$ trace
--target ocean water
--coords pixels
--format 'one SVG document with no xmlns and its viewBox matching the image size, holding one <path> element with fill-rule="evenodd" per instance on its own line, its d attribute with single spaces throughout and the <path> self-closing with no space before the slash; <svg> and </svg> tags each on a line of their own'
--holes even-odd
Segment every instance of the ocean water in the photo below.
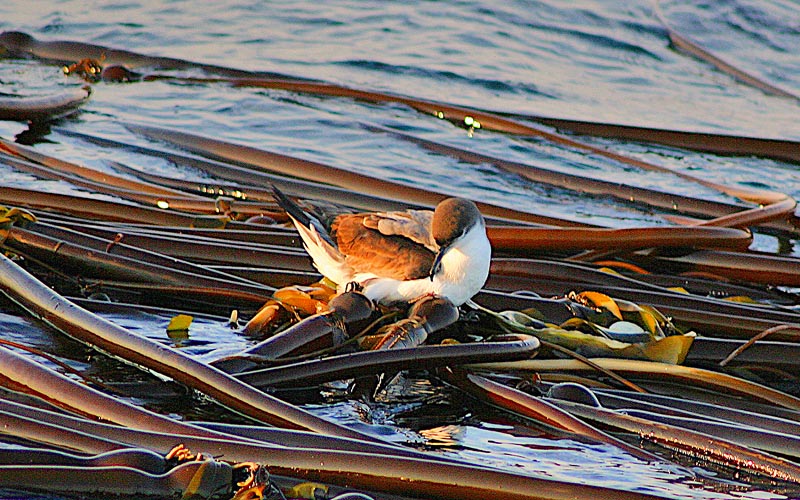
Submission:
<svg viewBox="0 0 800 500">
<path fill-rule="evenodd" d="M 144 53 L 251 70 L 262 70 L 490 110 L 673 129 L 800 140 L 800 102 L 767 95 L 673 48 L 649 1 L 402 1 L 277 2 L 8 0 L 0 3 L 0 31 L 23 31 L 43 40 L 76 40 Z M 668 174 L 640 171 L 613 161 L 537 141 L 481 130 L 473 133 L 399 105 L 380 105 L 271 90 L 157 81 L 131 84 L 98 83 L 84 111 L 57 124 L 60 128 L 151 146 L 123 126 L 127 123 L 148 124 L 194 132 L 510 207 L 614 228 L 669 224 L 660 214 L 648 209 L 540 185 L 489 167 L 466 164 L 363 129 L 362 124 L 381 125 L 485 154 L 577 174 L 710 199 L 732 201 L 726 195 Z M 690 498 L 727 496 L 705 484 L 641 462 L 613 448 L 540 436 L 519 423 L 470 419 L 424 426 L 402 424 L 391 406 L 366 412 L 352 401 L 314 407 L 314 411 L 399 441 L 428 443 L 445 453 L 556 478 Z M 793 0 L 661 1 L 661 9 L 671 26 L 738 67 L 800 95 L 800 4 Z M 797 165 L 750 157 L 728 157 L 647 144 L 588 138 L 589 142 L 719 183 L 774 190 L 800 197 L 800 172 Z M 103 170 L 110 158 L 164 175 L 196 179 L 201 175 L 152 158 L 91 146 L 54 131 L 38 147 L 42 152 Z M 82 84 L 54 67 L 30 60 L 0 60 L 0 93 L 38 95 Z M 0 307 L 0 335 L 18 336 L 23 324 L 29 342 L 61 347 L 68 358 L 76 347 L 16 315 L 6 303 Z M 245 342 L 221 325 L 201 321 L 192 347 L 197 354 Z M 0 165 L 0 184 L 74 193 L 81 191 L 65 183 L 39 180 Z M 166 318 L 125 316 L 112 318 L 159 340 Z M 0 121 L 0 137 L 11 138 L 25 130 L 26 124 Z M 771 252 L 779 246 L 774 238 L 760 234 L 755 246 Z M 734 496 L 772 497 L 756 488 L 745 489 Z"/>
<path fill-rule="evenodd" d="M 264 70 L 492 110 L 676 129 L 792 139 L 800 139 L 800 102 L 767 95 L 673 49 L 649 2 L 584 1 L 580 2 L 330 2 L 322 6 L 313 2 L 68 2 L 4 2 L 0 9 L 0 29 L 24 31 L 42 39 L 67 39 L 245 69 Z M 667 174 L 638 171 L 613 161 L 533 141 L 484 131 L 474 134 L 400 106 L 368 104 L 268 90 L 155 82 L 133 85 L 98 84 L 86 111 L 63 126 L 130 142 L 140 140 L 121 126 L 127 122 L 176 127 L 368 173 L 428 186 L 485 201 L 608 226 L 664 223 L 649 210 L 536 185 L 512 175 L 461 163 L 360 128 L 365 123 L 394 127 L 437 141 L 535 165 L 711 199 L 727 199 L 724 195 Z M 672 25 L 743 69 L 800 94 L 800 10 L 796 2 L 707 2 L 662 2 L 662 11 Z M 800 196 L 797 167 L 770 160 L 722 157 L 657 146 L 595 140 L 608 148 L 717 182 L 783 191 Z M 54 86 L 78 84 L 61 76 L 58 69 L 27 61 L 7 61 L 0 69 L 3 92 L 33 94 Z M 90 161 L 101 153 L 63 141 L 42 148 Z M 0 130 L 4 136 L 15 135 L 22 125 L 5 123 Z"/>
</svg>

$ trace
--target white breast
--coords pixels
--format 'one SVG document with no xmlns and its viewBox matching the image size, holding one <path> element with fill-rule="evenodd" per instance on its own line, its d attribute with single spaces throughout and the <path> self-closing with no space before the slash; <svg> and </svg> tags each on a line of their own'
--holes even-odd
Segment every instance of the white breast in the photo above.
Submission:
<svg viewBox="0 0 800 500">
<path fill-rule="evenodd" d="M 474 296 L 484 285 L 488 276 L 491 257 L 491 247 L 482 223 L 474 227 L 460 240 L 454 244 L 442 258 L 442 270 L 434 279 L 434 285 L 437 295 L 446 297 L 456 305 L 461 305 Z"/>
</svg>

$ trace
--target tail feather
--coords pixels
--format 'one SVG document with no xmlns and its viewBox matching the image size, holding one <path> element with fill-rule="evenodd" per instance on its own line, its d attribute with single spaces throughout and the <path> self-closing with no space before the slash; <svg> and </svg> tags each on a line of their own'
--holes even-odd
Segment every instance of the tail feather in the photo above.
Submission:
<svg viewBox="0 0 800 500">
<path fill-rule="evenodd" d="M 271 186 L 275 200 L 280 207 L 301 224 L 307 227 L 311 224 L 310 217 L 301 207 L 289 198 L 272 183 Z"/>
<path fill-rule="evenodd" d="M 290 199 L 276 187 L 272 185 L 275 198 L 279 206 L 284 209 L 293 221 L 303 241 L 306 250 L 312 259 L 316 268 L 329 279 L 342 286 L 350 280 L 352 275 L 352 269 L 346 264 L 344 256 L 340 252 L 327 231 L 318 219 L 304 211 L 300 206 Z"/>
<path fill-rule="evenodd" d="M 273 184 L 271 184 L 273 195 L 278 205 L 297 223 L 307 228 L 313 227 L 318 235 L 333 247 L 337 246 L 333 241 L 321 222 L 315 217 L 304 211 L 301 207 L 282 192 Z"/>
</svg>

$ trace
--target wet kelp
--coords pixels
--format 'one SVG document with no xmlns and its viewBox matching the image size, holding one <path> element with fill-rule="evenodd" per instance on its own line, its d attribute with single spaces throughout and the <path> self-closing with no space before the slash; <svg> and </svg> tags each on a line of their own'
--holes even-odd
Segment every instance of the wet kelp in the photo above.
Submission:
<svg viewBox="0 0 800 500">
<path fill-rule="evenodd" d="M 29 122 L 42 122 L 51 121 L 75 113 L 90 98 L 91 90 L 87 87 L 82 89 L 67 91 L 62 94 L 39 97 L 6 97 L 0 98 L 0 120 L 24 121 Z"/>
<path fill-rule="evenodd" d="M 615 153 L 576 138 L 523 123 L 531 119 L 584 134 L 656 141 L 731 154 L 757 154 L 795 162 L 798 143 L 661 131 L 497 113 L 267 73 L 256 73 L 69 42 L 42 42 L 20 32 L 0 35 L 5 54 L 63 64 L 65 74 L 94 83 L 174 80 L 192 84 L 266 88 L 403 105 L 462 127 L 532 137 L 638 168 L 669 173 L 740 200 L 722 203 L 561 173 L 437 143 L 396 130 L 364 124 L 364 133 L 381 134 L 466 163 L 491 165 L 531 181 L 635 204 L 664 214 L 681 226 L 608 229 L 484 203 L 494 254 L 489 282 L 473 303 L 460 308 L 430 297 L 401 308 L 380 308 L 353 291 L 334 297 L 331 285 L 317 275 L 270 196 L 273 183 L 316 212 L 328 216 L 347 211 L 431 207 L 446 194 L 183 131 L 128 123 L 127 128 L 153 144 L 153 149 L 64 130 L 62 134 L 111 151 L 121 148 L 201 170 L 213 179 L 205 184 L 154 175 L 139 167 L 114 163 L 115 176 L 5 140 L 0 143 L 0 162 L 17 171 L 66 182 L 115 201 L 2 187 L 0 286 L 6 295 L 49 327 L 211 398 L 255 426 L 183 422 L 131 405 L 101 389 L 80 384 L 5 348 L 0 348 L 0 418 L 4 437 L 25 446 L 0 454 L 0 485 L 61 493 L 99 492 L 132 495 L 218 497 L 313 497 L 315 489 L 333 498 L 349 488 L 377 498 L 656 498 L 648 494 L 565 482 L 492 468 L 402 446 L 316 416 L 288 402 L 296 390 L 312 393 L 346 380 L 345 396 L 373 402 L 405 372 L 417 373 L 502 414 L 549 433 L 611 445 L 687 480 L 719 466 L 722 482 L 735 478 L 789 492 L 800 491 L 796 434 L 800 403 L 791 384 L 799 371 L 786 354 L 798 350 L 797 294 L 776 287 L 797 287 L 797 260 L 748 250 L 755 230 L 791 238 L 797 235 L 796 201 L 781 193 L 731 187 Z M 176 335 L 192 336 L 191 314 L 216 313 L 250 340 L 247 348 L 195 357 L 136 334 L 80 306 L 158 307 L 190 318 Z M 74 99 L 27 103 L 45 116 L 57 116 Z M 165 143 L 189 152 L 190 156 L 155 148 Z M 200 70 L 208 77 L 175 75 L 175 70 Z M 670 28 L 672 43 L 686 43 Z M 70 480 L 47 481 L 53 474 Z M 9 119 L 35 120 L 32 114 Z"/>
</svg>

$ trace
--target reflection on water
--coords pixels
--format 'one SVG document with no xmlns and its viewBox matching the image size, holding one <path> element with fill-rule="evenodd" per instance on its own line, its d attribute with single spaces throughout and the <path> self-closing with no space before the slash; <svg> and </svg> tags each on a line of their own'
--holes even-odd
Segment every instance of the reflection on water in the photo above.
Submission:
<svg viewBox="0 0 800 500">
<path fill-rule="evenodd" d="M 459 445 L 465 430 L 462 426 L 450 425 L 446 425 L 427 429 L 420 430 L 419 433 L 425 440 L 425 445 L 434 448 L 438 447 L 453 448 Z"/>
</svg>

